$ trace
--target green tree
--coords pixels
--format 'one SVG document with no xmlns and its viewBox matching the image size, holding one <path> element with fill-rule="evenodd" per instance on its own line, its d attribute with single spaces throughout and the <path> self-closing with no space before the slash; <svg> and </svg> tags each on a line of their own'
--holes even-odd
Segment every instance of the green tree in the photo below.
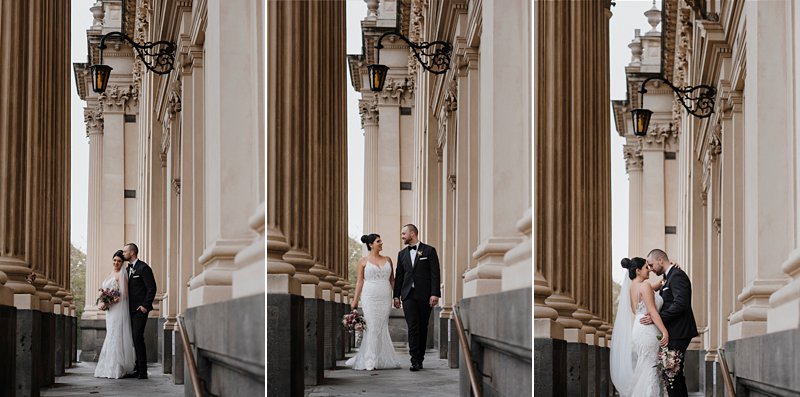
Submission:
<svg viewBox="0 0 800 397">
<path fill-rule="evenodd" d="M 354 289 L 357 281 L 357 264 L 362 256 L 362 244 L 356 240 L 352 238 L 348 237 L 348 278 L 351 285 Z"/>
<path fill-rule="evenodd" d="M 70 247 L 70 290 L 72 291 L 73 299 L 76 309 L 76 315 L 79 320 L 81 318 L 85 305 L 85 284 L 86 262 L 86 254 L 71 244 Z M 78 332 L 77 339 L 80 343 L 81 339 L 80 332 L 81 332 L 79 327 L 77 331 Z"/>
</svg>

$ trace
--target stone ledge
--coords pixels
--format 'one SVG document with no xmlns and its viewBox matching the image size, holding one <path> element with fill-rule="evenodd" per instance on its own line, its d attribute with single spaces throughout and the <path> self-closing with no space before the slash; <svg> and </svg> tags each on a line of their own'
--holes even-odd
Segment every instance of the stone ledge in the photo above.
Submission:
<svg viewBox="0 0 800 397">
<path fill-rule="evenodd" d="M 741 388 L 749 391 L 779 395 L 800 395 L 800 329 L 784 331 L 731 341 L 725 344 L 726 349 L 725 356 L 728 362 L 729 369 L 733 372 L 738 394 Z M 785 390 L 780 393 L 774 394 L 774 390 Z"/>
</svg>

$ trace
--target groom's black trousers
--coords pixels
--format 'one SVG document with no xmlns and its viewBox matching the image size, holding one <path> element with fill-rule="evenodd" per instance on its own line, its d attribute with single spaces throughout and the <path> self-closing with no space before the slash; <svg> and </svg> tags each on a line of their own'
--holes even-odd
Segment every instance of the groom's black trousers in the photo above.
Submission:
<svg viewBox="0 0 800 397">
<path fill-rule="evenodd" d="M 135 368 L 140 371 L 146 371 L 147 365 L 147 357 L 144 336 L 145 327 L 147 322 L 147 314 L 137 311 L 131 313 L 131 321 L 132 335 L 136 359 Z"/>
<path fill-rule="evenodd" d="M 672 389 L 668 389 L 668 393 L 669 397 L 687 397 L 688 393 L 684 373 L 684 366 L 686 358 L 686 351 L 692 339 L 679 339 L 675 340 L 671 339 L 668 343 L 668 349 L 673 350 L 677 350 L 681 352 L 683 358 L 680 364 L 680 370 L 674 379 L 673 385 Z"/>
<path fill-rule="evenodd" d="M 411 356 L 411 362 L 419 364 L 423 363 L 427 342 L 427 333 L 430 314 L 432 310 L 429 303 L 429 298 L 424 299 L 415 296 L 415 291 L 412 289 L 407 298 L 403 303 L 404 313 L 408 328 L 408 334 L 409 352 Z"/>
</svg>

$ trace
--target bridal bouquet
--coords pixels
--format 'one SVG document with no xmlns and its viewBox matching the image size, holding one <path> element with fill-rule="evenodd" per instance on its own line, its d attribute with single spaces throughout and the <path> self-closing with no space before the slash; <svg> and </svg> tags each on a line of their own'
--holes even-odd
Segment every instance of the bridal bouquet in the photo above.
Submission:
<svg viewBox="0 0 800 397">
<path fill-rule="evenodd" d="M 683 359 L 682 352 L 675 350 L 670 350 L 665 346 L 661 346 L 658 353 L 658 362 L 656 366 L 660 372 L 665 386 L 666 388 L 672 390 L 674 379 L 677 375 L 680 369 L 680 365 Z M 658 335 L 657 338 L 660 342 L 662 335 Z"/>
<path fill-rule="evenodd" d="M 118 289 L 104 289 L 99 289 L 100 295 L 96 300 L 96 304 L 100 304 L 99 308 L 104 311 L 109 309 L 115 303 L 119 302 L 120 297 L 120 293 Z"/>
<path fill-rule="evenodd" d="M 344 315 L 342 322 L 345 328 L 349 331 L 355 330 L 360 332 L 366 329 L 366 323 L 363 317 L 357 310 L 353 310 L 351 313 Z"/>
</svg>

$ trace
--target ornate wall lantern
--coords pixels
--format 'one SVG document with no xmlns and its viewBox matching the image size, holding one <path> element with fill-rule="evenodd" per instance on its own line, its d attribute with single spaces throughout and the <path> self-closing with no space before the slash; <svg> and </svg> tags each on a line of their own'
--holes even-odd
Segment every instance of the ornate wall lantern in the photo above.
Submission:
<svg viewBox="0 0 800 397">
<path fill-rule="evenodd" d="M 376 59 L 376 63 L 368 66 L 370 89 L 374 92 L 378 92 L 382 91 L 388 72 L 389 66 L 379 64 L 380 55 L 380 51 L 383 47 L 381 43 L 384 38 L 389 35 L 397 36 L 408 44 L 417 59 L 424 69 L 435 74 L 443 74 L 449 69 L 450 59 L 450 54 L 453 48 L 449 43 L 442 41 L 425 42 L 418 44 L 411 41 L 406 37 L 398 32 L 387 32 L 380 36 L 375 46 L 377 50 Z"/>
<path fill-rule="evenodd" d="M 159 75 L 167 74 L 173 70 L 173 65 L 176 46 L 174 43 L 167 41 L 149 42 L 142 44 L 137 43 L 127 36 L 120 32 L 110 32 L 102 37 L 98 47 L 100 50 L 100 63 L 95 65 L 90 66 L 92 77 L 93 91 L 97 93 L 103 93 L 106 89 L 111 73 L 112 67 L 103 64 L 103 52 L 106 47 L 105 40 L 109 38 L 115 38 L 123 41 L 127 41 L 135 50 L 147 69 Z M 147 57 L 153 57 L 152 62 L 148 62 Z M 159 47 L 158 51 L 155 47 Z"/>
<path fill-rule="evenodd" d="M 647 78 L 641 85 L 639 92 L 641 96 L 640 103 L 642 107 L 631 111 L 634 131 L 635 136 L 645 136 L 647 132 L 652 114 L 651 110 L 644 108 L 644 95 L 647 91 L 645 87 L 648 82 L 652 80 L 658 80 L 663 82 L 668 85 L 677 96 L 683 107 L 692 115 L 699 118 L 705 118 L 710 116 L 713 112 L 715 100 L 716 89 L 712 86 L 704 85 L 692 86 L 681 88 L 677 88 L 667 80 L 659 76 Z"/>
</svg>

